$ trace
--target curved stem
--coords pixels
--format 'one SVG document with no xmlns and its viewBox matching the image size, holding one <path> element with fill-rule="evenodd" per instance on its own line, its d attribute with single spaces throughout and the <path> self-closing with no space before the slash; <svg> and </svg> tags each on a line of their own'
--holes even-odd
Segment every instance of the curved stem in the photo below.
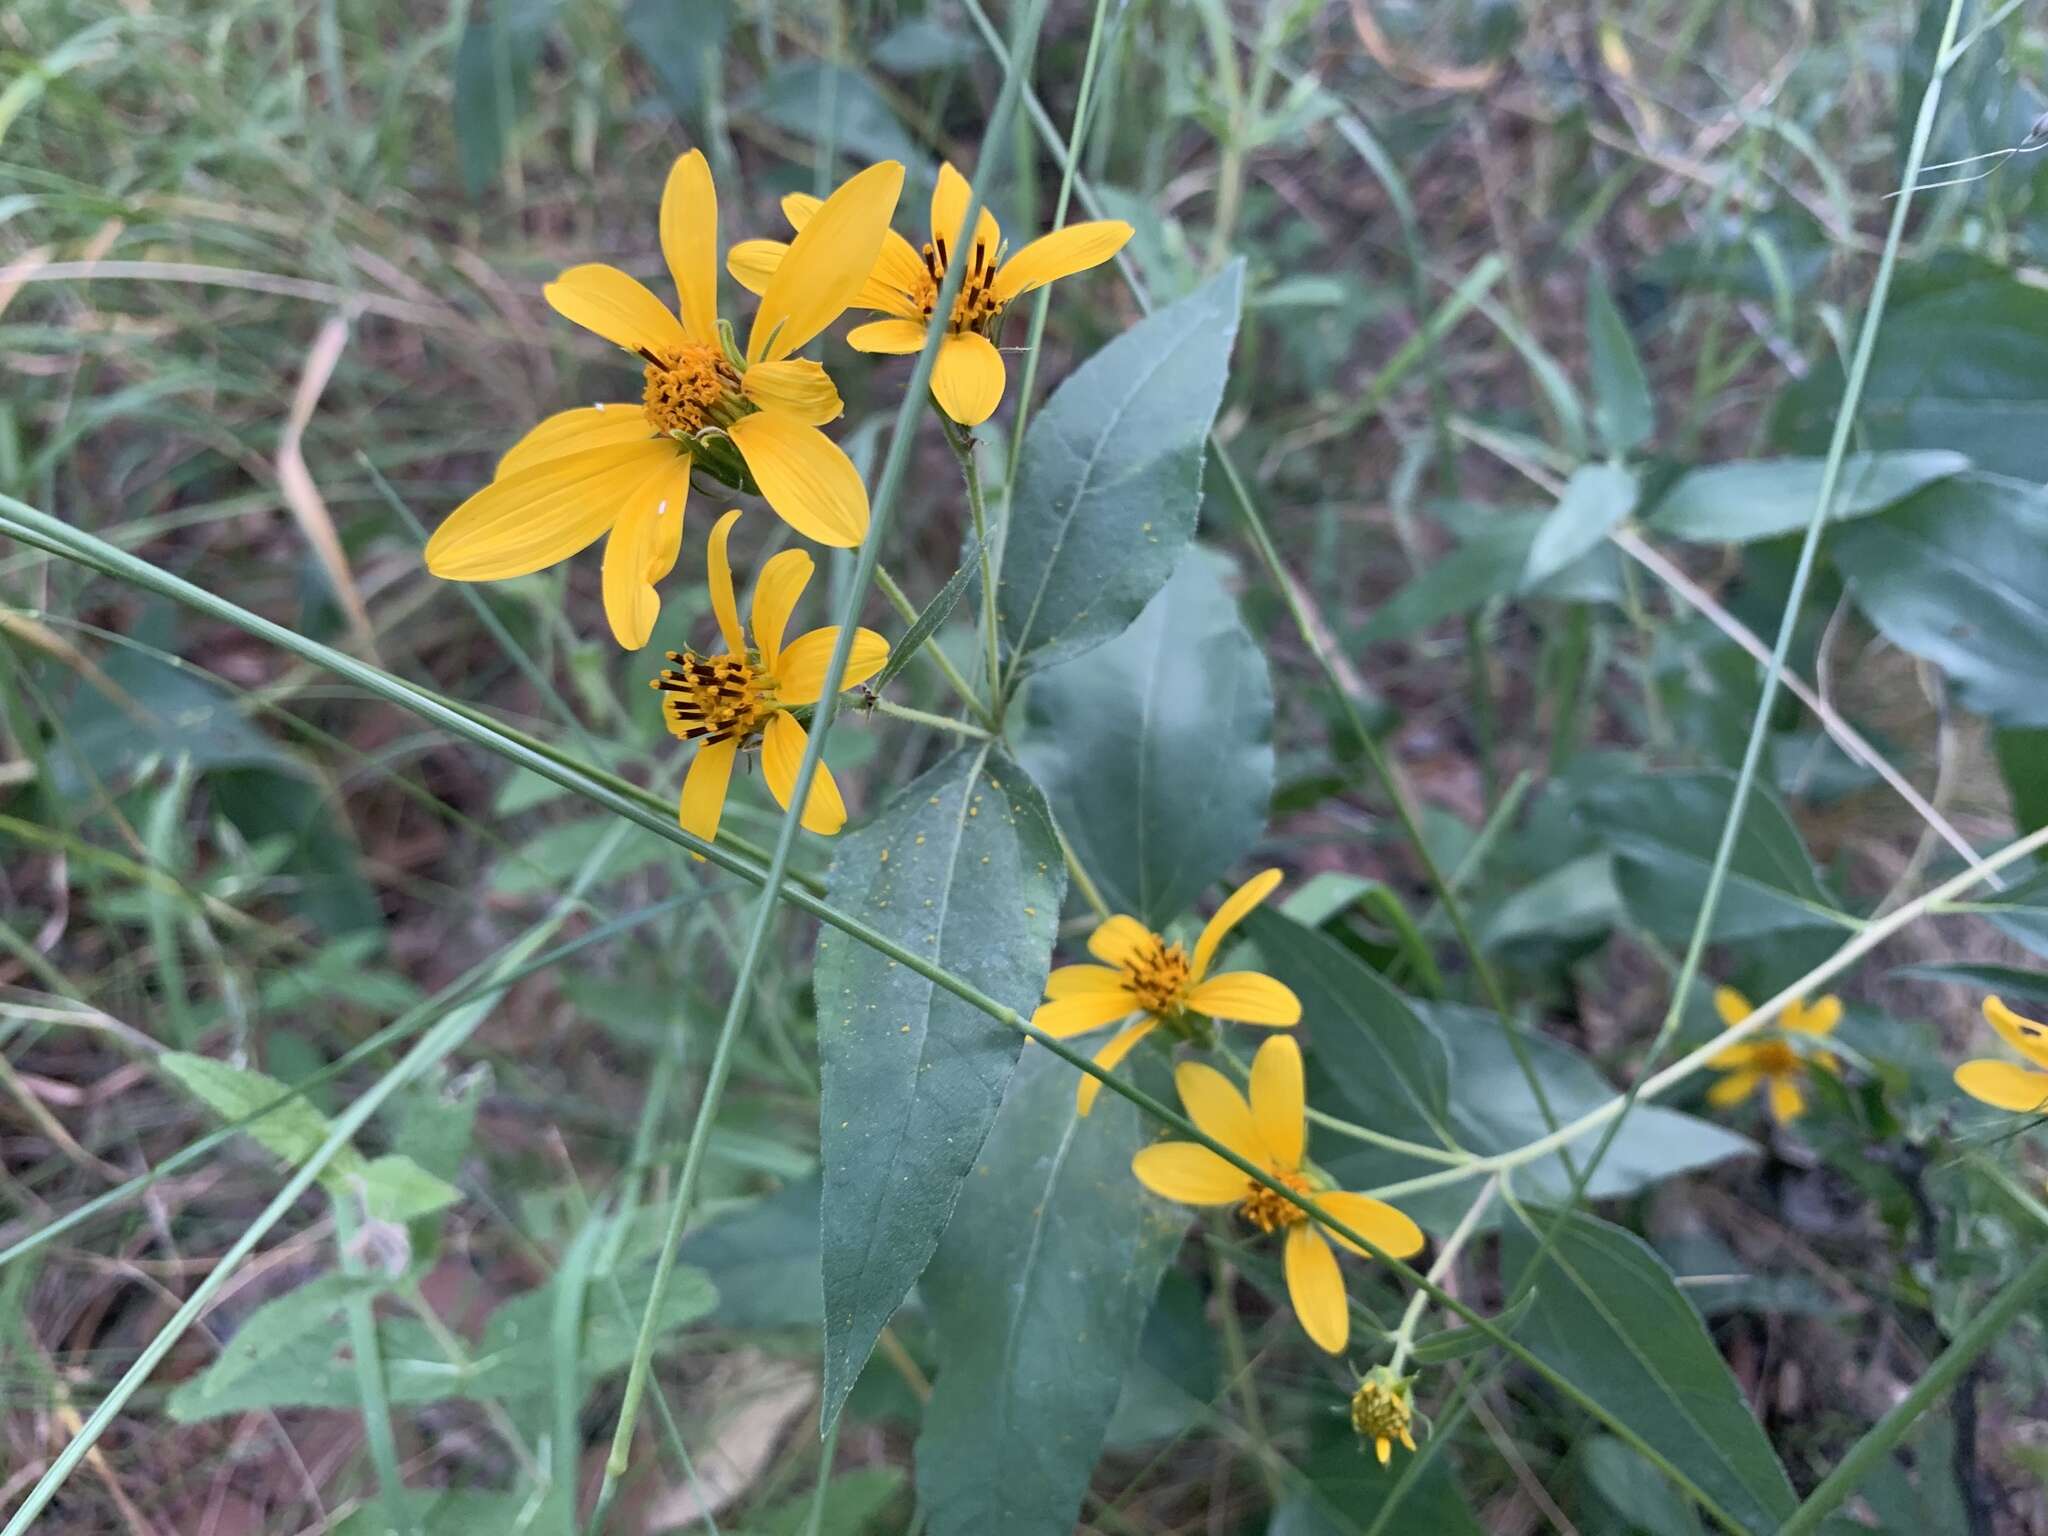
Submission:
<svg viewBox="0 0 2048 1536">
<path fill-rule="evenodd" d="M 869 707 L 879 713 L 977 740 L 991 740 L 989 731 L 972 723 L 898 704 L 885 697 L 875 697 Z"/>
<path fill-rule="evenodd" d="M 1441 1283 L 1463 1247 L 1477 1229 L 1479 1221 L 1502 1186 L 1503 1176 L 1496 1174 L 1487 1180 L 1456 1227 L 1443 1244 L 1427 1272 L 1429 1281 Z M 1411 1298 L 1394 1336 L 1390 1368 L 1395 1375 L 1399 1375 L 1413 1347 L 1414 1335 L 1428 1300 L 1428 1292 L 1418 1288 Z"/>
</svg>

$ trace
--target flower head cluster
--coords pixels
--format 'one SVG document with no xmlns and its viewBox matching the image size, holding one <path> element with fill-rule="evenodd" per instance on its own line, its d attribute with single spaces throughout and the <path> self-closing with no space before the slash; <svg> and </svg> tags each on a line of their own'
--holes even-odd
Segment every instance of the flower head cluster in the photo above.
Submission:
<svg viewBox="0 0 2048 1536">
<path fill-rule="evenodd" d="M 1708 1102 L 1718 1107 L 1732 1107 L 1749 1099 L 1760 1087 L 1766 1090 L 1771 1113 L 1782 1124 L 1803 1116 L 1808 1103 L 1804 1082 L 1816 1068 L 1838 1076 L 1842 1065 L 1834 1052 L 1816 1043 L 1832 1033 L 1840 1021 L 1843 1005 L 1831 994 L 1810 1005 L 1799 999 L 1786 1005 L 1773 1031 L 1729 1046 L 1710 1058 L 1709 1065 L 1725 1074 L 1708 1092 Z M 1754 1010 L 1746 997 L 1733 988 L 1723 986 L 1715 992 L 1715 1006 L 1726 1027 L 1732 1028 L 1744 1022 Z"/>
<path fill-rule="evenodd" d="M 1381 1365 L 1369 1372 L 1359 1385 L 1350 1402 L 1350 1421 L 1363 1442 L 1371 1445 L 1381 1466 L 1389 1464 L 1393 1446 L 1397 1442 L 1412 1453 L 1417 1449 L 1410 1429 L 1415 1417 L 1413 1398 L 1414 1376 L 1398 1376 L 1390 1367 Z"/>
<path fill-rule="evenodd" d="M 1179 1065 L 1174 1078 L 1184 1109 L 1199 1130 L 1263 1172 L 1274 1183 L 1302 1195 L 1390 1256 L 1404 1259 L 1420 1251 L 1426 1239 L 1417 1224 L 1395 1207 L 1363 1194 L 1337 1190 L 1307 1163 L 1304 1076 L 1300 1047 L 1290 1035 L 1269 1037 L 1253 1058 L 1248 1098 L 1215 1069 L 1193 1061 Z M 1235 1206 L 1245 1221 L 1262 1233 L 1285 1232 L 1283 1265 L 1290 1298 L 1305 1331 L 1317 1345 L 1332 1354 L 1342 1353 L 1349 1341 L 1350 1315 L 1342 1276 L 1331 1241 L 1364 1255 L 1368 1250 L 1310 1218 L 1306 1212 L 1199 1142 L 1164 1141 L 1142 1149 L 1133 1159 L 1133 1173 L 1150 1190 L 1168 1199 L 1197 1206 Z"/>
</svg>

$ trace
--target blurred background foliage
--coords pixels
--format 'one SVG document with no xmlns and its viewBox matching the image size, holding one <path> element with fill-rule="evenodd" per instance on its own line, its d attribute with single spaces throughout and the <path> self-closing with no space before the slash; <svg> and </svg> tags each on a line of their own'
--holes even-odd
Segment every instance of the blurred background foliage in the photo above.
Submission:
<svg viewBox="0 0 2048 1536">
<path fill-rule="evenodd" d="M 1301 603 L 1406 780 L 1565 1114 L 1629 1081 L 1667 1004 L 1778 626 L 1909 131 L 1948 7 L 1858 0 L 1228 4 L 1226 0 L 1059 0 L 1033 78 L 1058 138 L 1096 25 L 1101 89 L 1079 162 L 1159 303 L 1244 257 L 1246 305 L 1219 429 L 1267 513 L 1292 593 L 1255 568 L 1213 474 L 1201 555 L 1144 623 L 1220 651 L 1192 687 L 1272 692 L 1270 858 L 1289 868 L 1288 918 L 1251 934 L 1279 975 L 1308 932 L 1318 1101 L 1395 1130 L 1406 1112 L 1360 1051 L 1391 1009 L 1457 1071 L 1445 1107 L 1475 1151 L 1518 1146 L 1543 1128 L 1508 1050 L 1477 1030 L 1447 929 L 1285 607 Z M 742 927 L 737 885 L 234 629 L 20 546 L 0 551 L 0 1511 L 24 1490 L 311 1145 L 400 1052 L 385 1026 L 444 1015 L 452 989 L 513 949 L 527 967 L 450 1060 L 384 1103 L 346 1166 L 368 1226 L 312 1191 L 226 1287 L 37 1528 L 71 1532 L 381 1530 L 345 1317 L 381 1341 L 404 1475 L 435 1532 L 544 1529 L 601 1462 L 654 1242 Z M 779 233 L 774 200 L 885 156 L 908 166 L 907 231 L 939 161 L 979 142 L 1008 17 L 952 0 L 470 0 L 437 8 L 391 0 L 15 0 L 0 17 L 0 492 L 667 795 L 679 770 L 628 659 L 596 627 L 595 560 L 481 590 L 429 580 L 418 544 L 528 422 L 609 388 L 611 361 L 543 310 L 538 285 L 574 259 L 658 273 L 653 201 L 679 148 L 712 157 L 729 235 Z M 1750 820 L 1681 1046 L 1713 1037 L 1712 982 L 1767 996 L 1959 859 L 2048 820 L 2048 303 L 2039 272 L 2048 161 L 2019 154 L 1916 205 L 1830 535 L 1798 621 Z M 1569 1253 L 1619 1318 L 1546 1281 L 1516 1333 L 1574 1380 L 1627 1386 L 1615 1344 L 1671 1336 L 1674 1298 L 1703 1331 L 1646 1390 L 1756 1418 L 1796 1490 L 1809 1489 L 2038 1244 L 2023 1123 L 1978 1110 L 1948 1085 L 1983 989 L 2040 1004 L 2048 909 L 2026 868 L 1975 912 L 1909 926 L 1843 983 L 1850 1074 L 1793 1131 L 1705 1108 L 1702 1081 L 1632 1116 Z M 1272 1256 L 1211 1237 L 1169 1265 L 1079 1514 L 1090 1532 L 1560 1531 L 1687 1536 L 1702 1518 L 1656 1465 L 1483 1343 L 1426 1346 L 1425 1406 L 1463 1394 L 1423 1472 L 1396 1482 L 1359 1455 L 1338 1382 L 1292 1333 Z M 713 1137 L 707 1208 L 662 1321 L 662 1403 L 616 1528 L 848 1533 L 918 1528 L 908 1471 L 936 1361 L 923 1304 L 903 1311 L 819 1457 L 817 1051 L 806 923 L 790 922 Z M 2030 1310 L 1828 1530 L 2044 1531 L 2041 1318 Z M 2048 34 L 2026 7 L 1972 5 L 1930 161 L 2028 146 Z M 954 571 L 963 527 L 949 461 L 931 440 L 886 558 L 920 600 Z M 1056 801 L 1100 771 L 1035 723 L 1113 705 L 1125 683 L 1103 653 L 1026 696 L 1026 759 Z M 1141 313 L 1108 268 L 1060 287 L 1042 377 L 1056 382 Z M 828 754 L 858 817 L 932 758 L 925 736 L 848 720 Z M 1060 169 L 1028 116 L 993 204 L 1018 231 L 1047 225 Z M 847 443 L 870 464 L 902 377 L 839 352 Z M 1514 1226 L 1467 1265 L 1464 1294 L 1490 1310 L 1518 1272 Z M 1398 1156 L 1339 1142 L 1325 1160 L 1353 1188 L 1413 1173 Z M 656 640 L 703 629 L 691 539 Z M 298 1082 L 305 1102 L 262 1139 L 214 1133 Z M 1087 812 L 1076 842 L 1118 859 L 1115 804 Z M 1031 1446 L 1000 1444 L 958 1470 L 992 1480 Z M 775 825 L 758 795 L 728 812 L 757 841 Z M 910 666 L 900 696 L 943 708 L 930 670 Z M 1562 1195 L 1564 1171 L 1536 1164 L 1522 1196 Z M 1390 1327 L 1401 1297 L 1376 1281 L 1365 1314 Z M 137 1199 L 107 1192 L 180 1158 Z M 1703 1429 L 1677 1464 L 1728 1448 Z"/>
</svg>

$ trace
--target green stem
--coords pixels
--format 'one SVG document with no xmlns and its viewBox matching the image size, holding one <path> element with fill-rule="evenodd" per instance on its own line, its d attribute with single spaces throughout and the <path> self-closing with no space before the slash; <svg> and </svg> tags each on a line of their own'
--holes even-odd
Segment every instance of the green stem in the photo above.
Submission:
<svg viewBox="0 0 2048 1536">
<path fill-rule="evenodd" d="M 1310 1107 L 1304 1110 L 1310 1122 L 1352 1139 L 1420 1160 L 1462 1167 L 1480 1161 L 1476 1155 L 1465 1151 L 1428 1146 L 1389 1135 Z M 1219 1043 L 1217 1051 L 1231 1066 L 1240 1078 L 1249 1081 L 1251 1069 L 1235 1052 Z"/>
<path fill-rule="evenodd" d="M 1256 1379 L 1253 1375 L 1236 1307 L 1234 1276 L 1226 1251 L 1220 1246 L 1213 1250 L 1212 1288 L 1215 1296 L 1219 1323 L 1232 1384 L 1238 1395 L 1246 1431 L 1254 1444 L 1268 1444 Z M 1274 1469 L 1261 1457 L 1258 1462 L 1271 1505 L 1278 1507 L 1286 1493 Z"/>
<path fill-rule="evenodd" d="M 990 732 L 972 723 L 898 704 L 885 697 L 876 697 L 870 706 L 879 713 L 977 740 L 990 740 Z"/>
<path fill-rule="evenodd" d="M 1456 1227 L 1443 1244 L 1427 1272 L 1429 1281 L 1440 1283 L 1466 1243 L 1477 1229 L 1480 1220 L 1501 1187 L 1501 1175 L 1495 1175 L 1487 1180 Z M 1419 1288 L 1411 1297 L 1394 1337 L 1390 1368 L 1395 1375 L 1399 1375 L 1412 1349 L 1415 1332 L 1428 1301 L 1428 1293 Z"/>
<path fill-rule="evenodd" d="M 983 635 L 989 710 L 999 731 L 1004 709 L 1004 700 L 1001 687 L 999 622 L 992 552 L 986 519 L 985 498 L 972 435 L 941 416 L 946 435 L 963 473 L 972 526 L 977 542 L 982 596 L 978 625 Z"/>
<path fill-rule="evenodd" d="M 385 1521 L 392 1536 L 410 1536 L 418 1529 L 407 1510 L 375 1319 L 373 1295 L 365 1290 L 351 1293 L 344 1307 L 364 1429 Z M 361 1278 L 367 1272 L 356 1243 L 360 1230 L 356 1212 L 357 1190 L 346 1190 L 330 1201 L 339 1266 L 344 1274 Z"/>
<path fill-rule="evenodd" d="M 1071 879 L 1099 921 L 1108 919 L 1112 914 L 1112 910 L 1095 882 L 1082 863 L 1062 829 L 1055 825 L 1055 834 Z"/>
</svg>

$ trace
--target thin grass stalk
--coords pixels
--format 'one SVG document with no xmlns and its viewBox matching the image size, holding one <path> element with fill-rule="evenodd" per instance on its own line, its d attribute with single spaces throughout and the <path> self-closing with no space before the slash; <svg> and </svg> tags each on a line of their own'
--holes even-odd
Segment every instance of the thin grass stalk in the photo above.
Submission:
<svg viewBox="0 0 2048 1536">
<path fill-rule="evenodd" d="M 412 1536 L 418 1528 L 407 1509 L 374 1312 L 374 1296 L 365 1290 L 352 1293 L 343 1305 L 359 1401 L 359 1409 L 385 1521 L 394 1536 Z M 368 1275 L 358 1240 L 362 1230 L 357 1211 L 358 1192 L 349 1190 L 338 1193 L 330 1204 L 339 1267 L 344 1274 L 359 1278 Z"/>
</svg>

